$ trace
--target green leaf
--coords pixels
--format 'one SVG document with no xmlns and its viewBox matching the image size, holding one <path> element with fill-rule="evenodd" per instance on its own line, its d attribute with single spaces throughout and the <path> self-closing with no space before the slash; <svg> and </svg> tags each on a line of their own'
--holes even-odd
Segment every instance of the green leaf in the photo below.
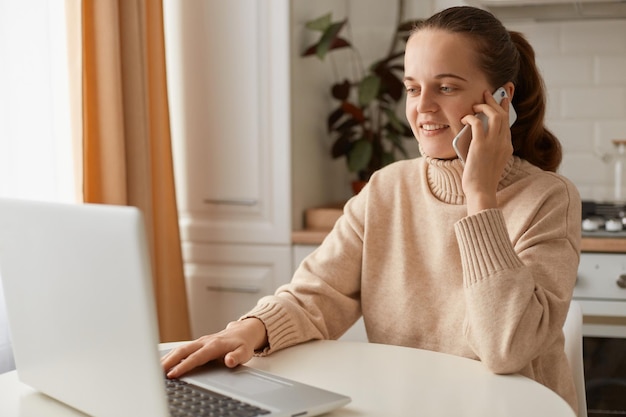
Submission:
<svg viewBox="0 0 626 417">
<path fill-rule="evenodd" d="M 321 38 L 317 46 L 316 52 L 319 59 L 322 60 L 324 59 L 328 51 L 332 49 L 331 47 L 335 42 L 338 36 L 338 34 L 345 24 L 346 20 L 336 23 L 332 23 L 323 33 Z"/>
<path fill-rule="evenodd" d="M 306 28 L 311 30 L 323 32 L 327 30 L 331 24 L 332 13 L 327 14 L 320 17 L 307 22 L 305 25 Z"/>
<path fill-rule="evenodd" d="M 371 158 L 372 154 L 372 147 L 371 143 L 364 139 L 360 139 L 353 143 L 353 147 L 349 152 L 347 156 L 348 169 L 352 172 L 357 172 L 366 168 Z"/>
<path fill-rule="evenodd" d="M 381 159 L 381 167 L 383 167 L 392 163 L 395 162 L 395 158 L 393 154 L 394 153 L 387 152 L 383 152 Z"/>
<path fill-rule="evenodd" d="M 386 132 L 387 132 L 386 137 L 391 143 L 394 149 L 400 151 L 405 158 L 409 157 L 408 153 L 405 148 L 402 139 L 398 134 L 398 133 L 388 128 L 387 127 Z"/>
<path fill-rule="evenodd" d="M 397 116 L 393 111 L 385 107 L 384 111 L 388 119 L 390 124 L 396 131 L 400 133 L 404 131 L 404 127 L 402 123 Z"/>
<path fill-rule="evenodd" d="M 361 106 L 367 106 L 372 100 L 376 98 L 379 92 L 381 83 L 380 78 L 374 75 L 369 75 L 360 82 L 359 86 L 358 95 L 359 95 L 358 99 Z"/>
</svg>

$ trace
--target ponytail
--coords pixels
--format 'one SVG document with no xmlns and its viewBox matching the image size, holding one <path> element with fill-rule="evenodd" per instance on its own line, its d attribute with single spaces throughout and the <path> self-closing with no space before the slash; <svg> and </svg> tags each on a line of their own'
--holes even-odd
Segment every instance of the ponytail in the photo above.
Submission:
<svg viewBox="0 0 626 417">
<path fill-rule="evenodd" d="M 520 54 L 519 71 L 515 81 L 515 91 L 512 103 L 518 115 L 517 120 L 511 128 L 512 139 L 514 154 L 547 171 L 557 171 L 562 159 L 562 150 L 559 140 L 544 125 L 546 102 L 544 82 L 536 66 L 534 50 L 521 33 L 510 31 L 510 37 Z"/>
</svg>

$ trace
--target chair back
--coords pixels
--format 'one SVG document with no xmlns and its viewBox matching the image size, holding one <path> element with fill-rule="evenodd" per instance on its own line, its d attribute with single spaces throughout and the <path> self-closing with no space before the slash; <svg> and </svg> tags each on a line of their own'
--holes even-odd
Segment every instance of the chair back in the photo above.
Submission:
<svg viewBox="0 0 626 417">
<path fill-rule="evenodd" d="M 569 309 L 563 329 L 565 338 L 565 352 L 573 374 L 578 400 L 578 417 L 587 417 L 587 409 L 585 385 L 583 354 L 583 336 L 582 331 L 583 315 L 581 306 L 576 300 L 572 300 Z"/>
</svg>

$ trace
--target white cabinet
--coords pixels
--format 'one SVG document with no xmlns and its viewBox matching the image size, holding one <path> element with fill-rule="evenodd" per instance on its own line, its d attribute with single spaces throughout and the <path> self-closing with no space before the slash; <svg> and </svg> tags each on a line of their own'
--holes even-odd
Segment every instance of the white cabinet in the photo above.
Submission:
<svg viewBox="0 0 626 417">
<path fill-rule="evenodd" d="M 164 0 L 164 17 L 168 88 L 176 186 L 183 251 L 193 333 L 220 328 L 225 322 L 238 317 L 244 305 L 249 309 L 260 294 L 271 292 L 283 277 L 279 272 L 291 267 L 291 237 L 289 63 L 289 0 L 264 0 L 192 1 Z M 194 291 L 201 287 L 209 292 L 200 296 Z"/>
<path fill-rule="evenodd" d="M 232 245 L 187 243 L 183 245 L 185 260 L 185 272 L 190 313 L 192 337 L 196 338 L 203 335 L 221 330 L 229 322 L 237 319 L 252 308 L 260 297 L 273 293 L 276 287 L 288 282 L 291 278 L 290 247 L 265 245 Z"/>
</svg>

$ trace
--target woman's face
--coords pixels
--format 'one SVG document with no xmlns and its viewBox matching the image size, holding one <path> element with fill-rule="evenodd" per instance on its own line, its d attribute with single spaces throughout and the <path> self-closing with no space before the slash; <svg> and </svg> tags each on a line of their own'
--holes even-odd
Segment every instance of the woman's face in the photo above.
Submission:
<svg viewBox="0 0 626 417">
<path fill-rule="evenodd" d="M 479 69 L 473 44 L 468 37 L 442 30 L 423 29 L 409 37 L 405 53 L 405 76 L 404 83 L 407 91 L 406 116 L 413 132 L 424 153 L 431 157 L 441 159 L 452 159 L 457 157 L 451 144 L 454 138 L 464 126 L 460 119 L 469 114 L 473 114 L 472 105 L 484 102 L 483 93 L 488 90 L 496 89 L 487 82 L 486 75 Z"/>
</svg>

